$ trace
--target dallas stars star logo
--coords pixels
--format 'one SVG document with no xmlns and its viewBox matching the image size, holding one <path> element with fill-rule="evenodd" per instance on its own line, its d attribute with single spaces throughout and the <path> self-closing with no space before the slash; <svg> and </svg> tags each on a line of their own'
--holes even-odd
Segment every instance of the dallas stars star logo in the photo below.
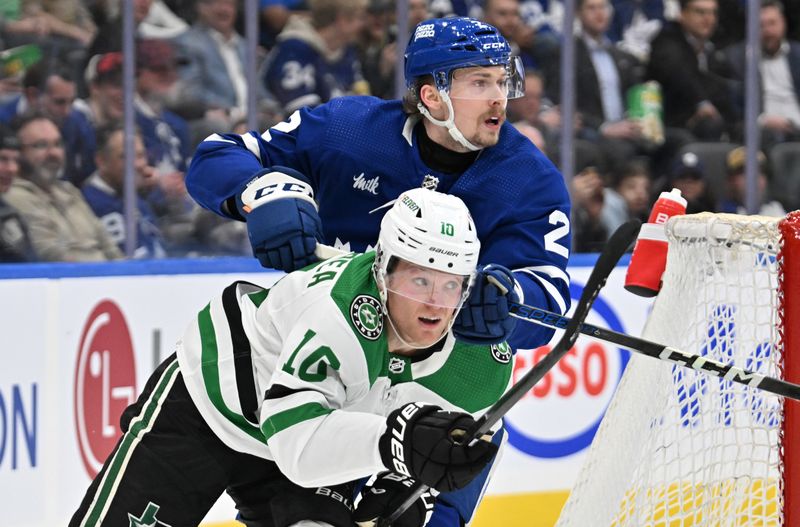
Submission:
<svg viewBox="0 0 800 527">
<path fill-rule="evenodd" d="M 376 340 L 380 337 L 383 327 L 383 321 L 381 303 L 375 298 L 368 295 L 358 295 L 351 304 L 350 313 L 351 319 L 353 324 L 359 333 L 365 338 L 369 340 Z"/>
<path fill-rule="evenodd" d="M 129 522 L 129 527 L 170 527 L 169 525 L 160 521 L 156 518 L 156 514 L 160 508 L 160 506 L 151 502 L 149 502 L 145 510 L 139 518 L 128 512 Z"/>
</svg>

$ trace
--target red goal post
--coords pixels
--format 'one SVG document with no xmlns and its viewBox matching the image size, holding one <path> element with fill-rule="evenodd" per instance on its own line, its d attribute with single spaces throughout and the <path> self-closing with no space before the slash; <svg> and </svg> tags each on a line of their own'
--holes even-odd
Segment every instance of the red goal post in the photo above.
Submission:
<svg viewBox="0 0 800 527">
<path fill-rule="evenodd" d="M 783 316 L 780 324 L 784 351 L 783 356 L 783 368 L 784 378 L 791 382 L 800 383 L 800 210 L 789 213 L 779 225 L 782 240 L 781 249 L 778 257 L 780 262 L 779 286 Z M 784 473 L 784 522 L 786 526 L 800 525 L 800 402 L 784 401 L 783 446 L 782 452 Z"/>
</svg>

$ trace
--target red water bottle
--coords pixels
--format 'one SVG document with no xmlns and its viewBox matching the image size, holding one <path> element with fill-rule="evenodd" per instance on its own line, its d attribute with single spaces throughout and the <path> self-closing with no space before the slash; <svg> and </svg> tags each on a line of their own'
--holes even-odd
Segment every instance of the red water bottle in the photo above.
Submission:
<svg viewBox="0 0 800 527">
<path fill-rule="evenodd" d="M 661 287 L 661 279 L 665 269 L 668 246 L 664 224 L 673 216 L 686 214 L 687 201 L 682 197 L 679 189 L 674 188 L 669 192 L 662 192 L 653 207 L 647 223 L 643 225 L 638 236 L 626 275 L 625 288 L 629 291 L 640 296 L 649 297 L 657 295 Z"/>
</svg>

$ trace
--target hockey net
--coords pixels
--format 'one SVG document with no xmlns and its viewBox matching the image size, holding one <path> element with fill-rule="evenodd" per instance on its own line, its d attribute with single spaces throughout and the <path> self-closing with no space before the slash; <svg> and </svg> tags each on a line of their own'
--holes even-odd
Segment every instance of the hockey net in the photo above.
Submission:
<svg viewBox="0 0 800 527">
<path fill-rule="evenodd" d="M 655 359 L 633 354 L 558 522 L 558 527 L 799 526 L 800 520 L 800 446 L 799 403 Z M 800 216 L 793 212 L 786 219 L 712 214 L 689 215 L 671 219 L 667 226 L 669 247 L 666 272 L 644 332 L 644 338 L 771 376 L 800 383 L 800 233 Z"/>
</svg>

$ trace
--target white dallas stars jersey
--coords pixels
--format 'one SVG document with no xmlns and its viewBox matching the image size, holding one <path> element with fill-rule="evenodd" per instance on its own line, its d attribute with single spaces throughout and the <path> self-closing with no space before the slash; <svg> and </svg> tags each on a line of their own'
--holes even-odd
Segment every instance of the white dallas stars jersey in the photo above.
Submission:
<svg viewBox="0 0 800 527">
<path fill-rule="evenodd" d="M 356 479 L 384 470 L 376 445 L 385 428 L 385 416 L 398 407 L 414 400 L 479 415 L 495 402 L 507 388 L 513 371 L 509 346 L 472 346 L 458 343 L 449 335 L 440 350 L 417 360 L 389 353 L 382 309 L 371 270 L 374 252 L 361 255 L 351 254 L 328 260 L 284 277 L 269 290 L 243 282 L 234 283 L 200 312 L 177 347 L 178 360 L 190 395 L 213 431 L 231 448 L 275 461 L 288 477 L 302 486 L 323 486 Z"/>
</svg>

